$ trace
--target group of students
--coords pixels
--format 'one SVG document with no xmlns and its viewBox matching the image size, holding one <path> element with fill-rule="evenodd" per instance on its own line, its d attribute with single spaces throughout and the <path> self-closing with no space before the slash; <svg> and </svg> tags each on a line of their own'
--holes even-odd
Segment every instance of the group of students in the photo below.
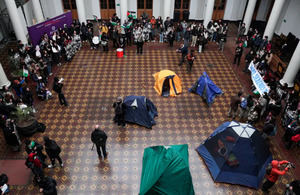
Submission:
<svg viewBox="0 0 300 195">
<path fill-rule="evenodd" d="M 56 181 L 52 178 L 48 176 L 45 176 L 43 169 L 46 168 L 52 168 L 56 166 L 55 163 L 56 159 L 58 160 L 60 167 L 64 166 L 61 158 L 60 157 L 61 149 L 54 140 L 49 139 L 49 137 L 45 136 L 43 137 L 44 143 L 44 147 L 40 144 L 38 142 L 34 141 L 26 140 L 25 143 L 25 151 L 27 152 L 28 156 L 25 163 L 27 167 L 31 169 L 33 174 L 34 174 L 34 183 L 38 185 L 40 188 L 40 192 L 42 192 L 45 194 L 49 194 L 53 195 L 57 194 L 56 185 L 57 185 Z M 43 148 L 45 147 L 46 152 L 52 164 L 48 165 L 45 163 L 47 157 L 43 152 Z"/>
</svg>

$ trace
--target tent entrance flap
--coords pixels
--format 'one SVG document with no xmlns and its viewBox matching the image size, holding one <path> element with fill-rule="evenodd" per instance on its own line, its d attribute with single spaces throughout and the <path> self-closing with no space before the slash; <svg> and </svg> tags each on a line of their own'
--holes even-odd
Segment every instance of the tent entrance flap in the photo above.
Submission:
<svg viewBox="0 0 300 195">
<path fill-rule="evenodd" d="M 171 79 L 167 77 L 164 81 L 163 83 L 162 90 L 162 96 L 167 97 L 170 95 L 170 88 L 169 79 Z"/>
</svg>

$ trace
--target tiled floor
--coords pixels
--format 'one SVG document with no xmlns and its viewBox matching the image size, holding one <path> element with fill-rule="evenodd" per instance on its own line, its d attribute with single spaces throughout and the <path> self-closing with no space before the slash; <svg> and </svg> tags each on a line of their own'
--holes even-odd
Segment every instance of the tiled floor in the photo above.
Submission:
<svg viewBox="0 0 300 195">
<path fill-rule="evenodd" d="M 219 183 L 214 183 L 203 161 L 194 149 L 211 134 L 219 125 L 228 120 L 226 114 L 229 105 L 230 97 L 244 87 L 248 90 L 243 83 L 247 80 L 246 76 L 240 77 L 239 69 L 232 67 L 228 53 L 232 54 L 233 40 L 231 37 L 226 46 L 225 55 L 217 50 L 215 45 L 211 42 L 205 53 L 197 54 L 192 73 L 187 73 L 186 68 L 177 66 L 181 56 L 173 49 L 158 43 L 147 43 L 143 55 L 136 55 L 134 46 L 128 49 L 126 58 L 118 59 L 112 50 L 107 54 L 97 51 L 92 51 L 87 47 L 82 49 L 71 62 L 62 66 L 55 75 L 65 79 L 64 93 L 70 105 L 66 107 L 60 106 L 56 95 L 49 101 L 40 103 L 38 114 L 39 121 L 45 123 L 47 127 L 45 134 L 37 133 L 32 137 L 42 143 L 42 136 L 47 135 L 61 146 L 65 168 L 45 169 L 46 175 L 52 175 L 57 181 L 59 194 L 110 194 L 138 194 L 139 190 L 143 151 L 145 147 L 156 145 L 189 144 L 189 153 L 190 169 L 196 194 L 263 194 L 260 190 L 250 189 L 242 186 Z M 151 99 L 158 109 L 157 125 L 150 130 L 140 126 L 129 124 L 125 129 L 114 125 L 112 119 L 114 115 L 112 104 L 116 97 L 121 95 L 144 95 Z M 153 74 L 164 69 L 169 69 L 175 72 L 182 79 L 183 93 L 175 98 L 166 98 L 158 96 L 153 88 L 154 82 Z M 188 90 L 204 70 L 207 72 L 211 79 L 224 91 L 224 95 L 217 97 L 215 102 L 209 109 L 198 95 L 188 93 Z M 101 128 L 108 134 L 107 147 L 109 154 L 108 160 L 99 162 L 96 151 L 91 151 L 92 144 L 90 140 L 90 134 L 95 124 L 99 124 Z M 284 150 L 279 138 L 271 139 L 272 152 L 276 158 L 285 159 L 294 158 Z M 284 190 L 284 184 L 289 183 L 295 177 L 295 173 L 290 172 L 279 179 L 278 184 L 272 188 L 272 194 L 281 194 Z M 38 194 L 38 188 L 29 181 L 30 185 L 18 186 L 12 186 L 12 194 Z M 1 135 L 1 142 L 0 155 L 1 159 L 20 159 L 25 158 L 25 151 L 15 155 L 7 150 Z M 293 149 L 293 152 L 299 156 L 299 150 Z M 214 64 L 210 68 L 207 64 Z"/>
</svg>

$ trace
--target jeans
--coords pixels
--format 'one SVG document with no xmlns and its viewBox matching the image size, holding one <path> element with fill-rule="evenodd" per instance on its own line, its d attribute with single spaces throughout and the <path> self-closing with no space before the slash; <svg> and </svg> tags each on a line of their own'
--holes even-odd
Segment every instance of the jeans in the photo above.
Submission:
<svg viewBox="0 0 300 195">
<path fill-rule="evenodd" d="M 159 42 L 163 42 L 163 33 L 161 33 L 159 34 L 160 38 Z"/>
</svg>

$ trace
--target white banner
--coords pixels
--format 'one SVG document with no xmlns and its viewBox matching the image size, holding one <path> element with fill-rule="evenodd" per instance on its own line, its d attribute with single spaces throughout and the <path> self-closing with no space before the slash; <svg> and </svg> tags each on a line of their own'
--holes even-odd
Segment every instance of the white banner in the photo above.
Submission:
<svg viewBox="0 0 300 195">
<path fill-rule="evenodd" d="M 248 69 L 249 69 L 251 73 L 251 77 L 252 81 L 258 92 L 262 95 L 266 92 L 267 93 L 268 93 L 270 89 L 269 88 L 269 87 L 264 81 L 260 74 L 255 67 L 253 62 L 251 62 Z"/>
</svg>

